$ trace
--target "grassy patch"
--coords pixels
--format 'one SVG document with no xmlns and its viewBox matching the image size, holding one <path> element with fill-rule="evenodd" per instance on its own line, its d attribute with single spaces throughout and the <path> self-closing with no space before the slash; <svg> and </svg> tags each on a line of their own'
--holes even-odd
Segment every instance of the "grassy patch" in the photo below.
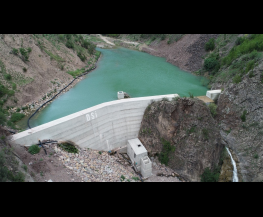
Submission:
<svg viewBox="0 0 263 217">
<path fill-rule="evenodd" d="M 29 147 L 28 152 L 33 155 L 39 153 L 40 151 L 40 147 L 39 149 L 38 145 L 33 145 Z"/>
<path fill-rule="evenodd" d="M 67 73 L 73 76 L 74 77 L 76 77 L 82 74 L 87 70 L 84 69 L 78 69 L 74 71 L 68 71 Z"/>
<path fill-rule="evenodd" d="M 78 149 L 73 145 L 68 143 L 61 143 L 57 145 L 64 150 L 69 153 L 78 153 Z"/>
<path fill-rule="evenodd" d="M 161 141 L 163 145 L 162 152 L 158 154 L 158 158 L 161 163 L 167 165 L 168 165 L 169 159 L 169 155 L 173 152 L 175 152 L 175 147 L 170 144 L 171 143 L 163 139 L 161 139 Z"/>
<path fill-rule="evenodd" d="M 243 122 L 247 121 L 246 120 L 247 111 L 245 110 L 244 110 L 242 115 L 240 117 L 242 121 Z"/>
<path fill-rule="evenodd" d="M 217 113 L 216 111 L 217 107 L 214 103 L 210 103 L 208 107 L 209 107 L 210 111 L 212 116 L 214 117 Z"/>
<path fill-rule="evenodd" d="M 58 62 L 65 62 L 65 60 L 58 55 L 56 55 L 49 51 L 45 49 L 44 50 L 51 58 L 52 59 L 56 60 Z"/>
<path fill-rule="evenodd" d="M 12 114 L 10 121 L 11 119 L 12 122 L 16 122 L 20 120 L 25 117 L 25 115 L 20 113 L 16 113 Z"/>
<path fill-rule="evenodd" d="M 208 168 L 205 168 L 205 169 L 202 175 L 201 176 L 201 182 L 217 182 L 219 178 L 220 173 L 220 169 L 217 168 L 214 170 L 213 171 Z"/>
</svg>

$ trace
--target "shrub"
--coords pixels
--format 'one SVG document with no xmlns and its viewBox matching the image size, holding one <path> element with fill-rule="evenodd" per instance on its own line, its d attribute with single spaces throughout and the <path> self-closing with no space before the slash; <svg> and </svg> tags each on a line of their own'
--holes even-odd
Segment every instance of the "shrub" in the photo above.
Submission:
<svg viewBox="0 0 263 217">
<path fill-rule="evenodd" d="M 39 153 L 40 151 L 40 149 L 38 145 L 33 145 L 29 147 L 28 152 L 33 155 Z"/>
<path fill-rule="evenodd" d="M 25 117 L 25 115 L 20 113 L 13 113 L 10 120 L 13 122 L 16 122 L 20 120 Z"/>
<path fill-rule="evenodd" d="M 88 53 L 92 55 L 93 54 L 94 54 L 96 46 L 95 44 L 91 43 L 88 48 Z"/>
<path fill-rule="evenodd" d="M 244 110 L 242 115 L 240 117 L 242 121 L 243 122 L 247 121 L 246 120 L 247 111 L 245 110 Z"/>
<path fill-rule="evenodd" d="M 78 51 L 77 56 L 82 60 L 80 61 L 85 62 L 87 58 L 85 55 L 79 52 Z"/>
<path fill-rule="evenodd" d="M 245 41 L 245 38 L 243 37 L 238 37 L 235 42 L 235 43 L 237 46 L 241 44 Z"/>
<path fill-rule="evenodd" d="M 27 72 L 27 70 L 24 66 L 23 68 L 23 72 Z"/>
<path fill-rule="evenodd" d="M 74 48 L 74 45 L 72 41 L 70 40 L 69 39 L 66 43 L 66 47 L 70 48 Z"/>
<path fill-rule="evenodd" d="M 212 50 L 210 51 L 214 50 L 215 46 L 215 40 L 216 39 L 212 38 L 205 44 L 205 50 L 207 51 L 209 51 Z"/>
<path fill-rule="evenodd" d="M 256 159 L 260 158 L 259 157 L 258 154 L 255 154 L 254 157 Z"/>
<path fill-rule="evenodd" d="M 168 101 L 170 100 L 166 97 L 162 98 L 162 101 Z"/>
<path fill-rule="evenodd" d="M 4 76 L 6 80 L 11 80 L 12 78 L 13 77 L 9 74 L 7 74 L 5 75 Z"/>
<path fill-rule="evenodd" d="M 58 34 L 58 38 L 60 41 L 64 41 L 64 36 L 65 35 L 61 34 L 59 36 Z"/>
<path fill-rule="evenodd" d="M 20 112 L 22 110 L 19 108 L 17 108 L 16 112 Z"/>
<path fill-rule="evenodd" d="M 219 178 L 220 172 L 220 170 L 216 169 L 218 170 L 211 171 L 208 167 L 206 168 L 205 169 L 202 175 L 201 176 L 201 182 L 217 182 Z"/>
<path fill-rule="evenodd" d="M 28 57 L 28 52 L 25 50 L 27 49 L 21 48 L 19 49 L 21 54 L 26 62 L 27 60 L 28 62 L 29 55 Z"/>
<path fill-rule="evenodd" d="M 0 124 L 4 125 L 6 121 L 6 117 L 4 113 L 0 111 Z"/>
<path fill-rule="evenodd" d="M 31 53 L 32 49 L 32 48 L 29 47 L 27 50 L 28 53 Z"/>
<path fill-rule="evenodd" d="M 73 145 L 68 143 L 62 143 L 58 144 L 58 146 L 69 153 L 78 153 L 78 149 Z"/>
<path fill-rule="evenodd" d="M 194 98 L 193 94 L 190 92 L 189 93 L 190 98 Z"/>
<path fill-rule="evenodd" d="M 13 48 L 12 51 L 13 54 L 18 55 L 19 52 L 18 49 Z"/>
<path fill-rule="evenodd" d="M 212 57 L 205 59 L 204 64 L 204 68 L 209 71 L 210 71 L 214 69 L 219 66 L 220 67 L 219 63 L 217 59 L 213 57 Z"/>
<path fill-rule="evenodd" d="M 217 113 L 216 111 L 217 107 L 214 103 L 210 103 L 209 106 L 210 111 L 212 116 L 214 117 Z"/>
<path fill-rule="evenodd" d="M 17 87 L 15 83 L 12 83 L 12 89 L 15 90 L 16 90 L 16 86 Z"/>
<path fill-rule="evenodd" d="M 166 165 L 167 166 L 169 161 L 169 157 L 170 153 L 175 151 L 175 147 L 170 144 L 171 143 L 163 139 L 161 139 L 161 141 L 163 145 L 162 151 L 163 152 L 159 153 L 158 158 L 161 163 Z"/>
<path fill-rule="evenodd" d="M 240 75 L 236 75 L 233 79 L 233 82 L 237 84 L 241 82 L 242 80 L 241 76 Z"/>
<path fill-rule="evenodd" d="M 246 68 L 245 72 L 246 70 L 246 73 L 252 69 L 254 68 L 255 61 L 253 60 L 252 60 L 248 62 Z"/>
<path fill-rule="evenodd" d="M 171 99 L 174 101 L 179 101 L 177 100 L 181 97 L 178 96 L 176 96 Z"/>
</svg>

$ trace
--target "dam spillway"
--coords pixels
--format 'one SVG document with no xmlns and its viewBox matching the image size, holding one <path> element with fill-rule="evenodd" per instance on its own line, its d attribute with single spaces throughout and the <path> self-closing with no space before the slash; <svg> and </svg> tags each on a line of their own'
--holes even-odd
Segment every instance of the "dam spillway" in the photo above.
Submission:
<svg viewBox="0 0 263 217">
<path fill-rule="evenodd" d="M 100 104 L 75 113 L 44 124 L 22 132 L 14 135 L 11 138 L 11 143 L 16 145 L 29 146 L 38 143 L 38 140 L 52 139 L 53 140 L 69 140 L 73 142 L 81 148 L 87 148 L 104 151 L 107 151 L 126 145 L 127 140 L 139 137 L 138 136 L 141 123 L 146 107 L 150 104 L 152 100 L 157 101 L 162 100 L 164 97 L 170 100 L 174 97 L 180 96 L 177 94 L 170 94 L 168 95 L 163 95 L 144 97 L 132 98 L 112 101 Z"/>
</svg>

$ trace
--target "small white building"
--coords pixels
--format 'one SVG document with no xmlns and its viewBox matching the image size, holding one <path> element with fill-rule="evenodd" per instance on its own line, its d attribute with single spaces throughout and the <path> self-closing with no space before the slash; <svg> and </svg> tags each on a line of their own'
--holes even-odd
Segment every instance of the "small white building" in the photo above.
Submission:
<svg viewBox="0 0 263 217">
<path fill-rule="evenodd" d="M 216 101 L 221 93 L 221 90 L 209 90 L 208 92 L 207 90 L 206 96 L 215 101 L 215 99 Z"/>
<path fill-rule="evenodd" d="M 137 137 L 136 139 L 132 139 L 127 141 L 127 153 L 131 160 L 133 165 L 135 165 L 138 171 L 140 171 L 143 177 L 146 178 L 150 177 L 152 174 L 152 163 L 149 158 L 147 154 L 147 151 L 143 145 Z"/>
<path fill-rule="evenodd" d="M 117 95 L 118 99 L 124 99 L 124 92 L 122 91 L 118 91 Z"/>
</svg>

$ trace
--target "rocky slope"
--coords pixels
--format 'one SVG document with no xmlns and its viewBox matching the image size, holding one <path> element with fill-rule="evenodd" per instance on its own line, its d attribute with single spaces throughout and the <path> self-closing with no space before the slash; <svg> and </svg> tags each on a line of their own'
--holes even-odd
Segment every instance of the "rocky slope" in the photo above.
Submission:
<svg viewBox="0 0 263 217">
<path fill-rule="evenodd" d="M 139 138 L 143 144 L 144 144 L 150 155 L 156 155 L 156 154 L 164 156 L 164 161 L 168 161 L 168 166 L 187 180 L 192 181 L 200 181 L 200 177 L 205 168 L 213 169 L 218 165 L 224 146 L 221 142 L 221 138 L 219 130 L 215 120 L 212 117 L 209 109 L 203 102 L 195 98 L 180 98 L 172 100 L 171 102 L 164 100 L 160 102 L 154 102 L 149 105 L 145 111 L 141 126 L 139 133 Z M 165 152 L 164 147 L 166 142 L 166 150 Z M 167 152 L 167 148 L 171 150 Z"/>
<path fill-rule="evenodd" d="M 243 77 L 243 80 L 237 84 L 233 84 L 231 79 L 226 85 L 224 83 L 225 89 L 219 98 L 216 118 L 220 126 L 220 131 L 223 143 L 232 149 L 236 155 L 239 163 L 242 175 L 243 181 L 263 181 L 263 142 L 263 97 L 262 93 L 263 85 L 262 81 L 263 63 L 262 61 L 253 71 L 254 76 L 250 78 L 249 73 Z M 221 84 L 214 84 L 213 89 L 221 88 Z M 248 112 L 242 121 L 241 117 L 245 110 Z"/>
<path fill-rule="evenodd" d="M 217 38 L 220 34 L 178 34 L 179 38 L 175 40 L 171 40 L 171 37 L 167 37 L 163 40 L 157 38 L 153 40 L 148 43 L 146 42 L 148 46 L 145 45 L 139 46 L 142 51 L 149 53 L 149 54 L 166 58 L 167 62 L 175 65 L 184 70 L 191 72 L 197 71 L 202 67 L 203 63 L 203 58 L 207 53 L 205 50 L 205 44 L 212 38 Z M 140 37 L 139 39 L 134 36 L 134 38 L 130 36 L 129 39 L 138 41 L 142 40 Z M 123 37 L 127 37 L 127 35 L 120 35 Z M 148 37 L 152 37 L 150 33 Z M 152 34 L 154 37 L 155 38 L 154 34 Z M 144 42 L 146 41 L 141 41 Z"/>
<path fill-rule="evenodd" d="M 0 83 L 15 91 L 14 96 L 9 97 L 5 105 L 12 106 L 21 106 L 36 100 L 40 99 L 50 90 L 51 90 L 54 84 L 65 84 L 72 80 L 72 76 L 65 71 L 73 71 L 85 67 L 92 56 L 85 52 L 87 59 L 84 63 L 77 54 L 75 50 L 67 47 L 61 42 L 45 38 L 40 35 L 26 34 L 1 34 L 0 41 L 0 60 L 1 64 Z M 20 47 L 26 50 L 31 49 L 28 53 L 28 61 L 25 60 L 23 55 L 19 51 Z M 10 80 L 6 79 L 5 75 L 12 75 Z M 17 49 L 18 53 L 14 54 L 13 49 Z"/>
</svg>

